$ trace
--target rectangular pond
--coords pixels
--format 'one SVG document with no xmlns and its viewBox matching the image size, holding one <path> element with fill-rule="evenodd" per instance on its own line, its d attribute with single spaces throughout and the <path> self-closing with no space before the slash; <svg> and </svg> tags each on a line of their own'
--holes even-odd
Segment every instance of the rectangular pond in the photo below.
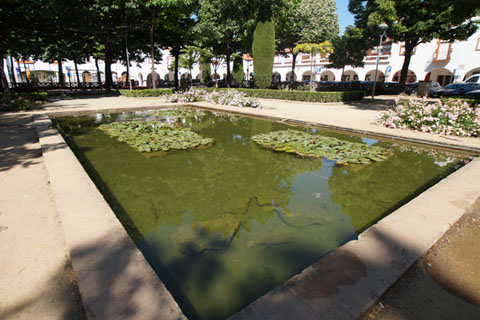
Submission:
<svg viewBox="0 0 480 320">
<path fill-rule="evenodd" d="M 225 319 L 339 246 L 353 239 L 362 231 L 469 161 L 466 156 L 352 135 L 301 127 L 260 119 L 207 111 L 193 112 L 172 112 L 158 110 L 69 116 L 55 119 L 57 126 L 71 148 L 149 263 L 167 287 L 189 319 Z M 301 157 L 292 152 L 281 152 L 263 147 L 251 140 L 252 136 L 291 129 L 320 138 L 326 137 L 354 143 L 348 148 L 357 148 L 358 144 L 382 148 L 388 156 L 363 164 L 340 163 L 321 157 Z M 187 128 L 205 138 L 212 138 L 214 142 L 191 149 L 174 151 L 142 152 L 99 129 L 99 125 L 133 120 L 138 121 L 158 120 L 180 128 Z"/>
</svg>

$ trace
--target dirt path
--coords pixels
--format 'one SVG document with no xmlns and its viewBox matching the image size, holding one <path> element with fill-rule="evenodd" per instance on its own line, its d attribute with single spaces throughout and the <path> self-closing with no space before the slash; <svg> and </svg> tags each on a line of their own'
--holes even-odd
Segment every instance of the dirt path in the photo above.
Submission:
<svg viewBox="0 0 480 320">
<path fill-rule="evenodd" d="M 53 195 L 48 185 L 48 178 L 36 132 L 30 116 L 17 113 L 12 115 L 4 114 L 0 115 L 0 268 L 0 319 L 85 319 L 83 309 L 76 285 L 74 273 L 70 265 L 63 232 L 55 206 Z"/>
<path fill-rule="evenodd" d="M 480 319 L 480 198 L 475 203 L 457 223 L 451 227 L 449 231 L 392 287 L 386 293 L 374 307 L 361 320 L 368 320 L 374 319 L 383 320 L 426 319 Z"/>
</svg>

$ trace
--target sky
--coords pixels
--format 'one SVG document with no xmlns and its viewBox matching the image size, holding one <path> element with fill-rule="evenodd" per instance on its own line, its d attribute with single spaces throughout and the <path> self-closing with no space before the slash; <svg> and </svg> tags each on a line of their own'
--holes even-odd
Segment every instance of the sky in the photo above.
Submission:
<svg viewBox="0 0 480 320">
<path fill-rule="evenodd" d="M 338 19 L 340 27 L 340 34 L 343 34 L 344 31 L 347 25 L 353 25 L 353 16 L 348 10 L 348 6 L 349 0 L 336 0 L 336 4 L 337 8 L 336 12 L 338 15 Z"/>
</svg>

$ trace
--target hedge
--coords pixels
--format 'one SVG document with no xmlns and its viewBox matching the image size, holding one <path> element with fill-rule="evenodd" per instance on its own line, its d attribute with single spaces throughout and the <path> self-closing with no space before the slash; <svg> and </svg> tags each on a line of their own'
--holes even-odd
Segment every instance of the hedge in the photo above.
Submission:
<svg viewBox="0 0 480 320">
<path fill-rule="evenodd" d="M 285 90 L 255 89 L 238 88 L 237 90 L 246 94 L 250 97 L 255 98 L 273 99 L 312 102 L 331 102 L 354 101 L 362 100 L 365 94 L 364 91 L 329 92 L 313 92 L 307 91 Z M 135 90 L 131 91 L 127 90 L 120 90 L 120 93 L 125 96 L 142 97 L 151 97 L 160 96 L 173 93 L 171 89 L 148 89 L 144 90 Z M 215 91 L 228 90 L 225 88 L 202 88 L 202 90 L 209 92 Z"/>
<path fill-rule="evenodd" d="M 18 93 L 0 93 L 0 100 L 15 98 L 21 97 L 32 101 L 48 101 L 48 97 L 47 92 L 20 92 Z"/>
<path fill-rule="evenodd" d="M 123 96 L 132 97 L 157 97 L 172 94 L 172 89 L 146 89 L 142 90 L 119 90 L 121 95 Z"/>
<path fill-rule="evenodd" d="M 249 96 L 255 98 L 275 99 L 284 100 L 302 101 L 311 102 L 332 102 L 351 101 L 362 100 L 364 96 L 364 91 L 331 92 L 318 92 L 302 91 L 288 90 L 248 89 L 237 89 L 240 91 L 245 93 Z"/>
</svg>

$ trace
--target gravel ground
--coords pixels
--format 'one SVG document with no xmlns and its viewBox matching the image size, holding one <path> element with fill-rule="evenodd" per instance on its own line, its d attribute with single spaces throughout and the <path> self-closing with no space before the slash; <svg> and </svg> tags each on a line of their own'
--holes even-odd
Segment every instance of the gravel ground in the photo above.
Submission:
<svg viewBox="0 0 480 320">
<path fill-rule="evenodd" d="M 480 319 L 480 198 L 475 203 L 455 225 L 420 259 L 386 292 L 374 307 L 360 319 L 364 320 L 376 319 L 381 320 L 426 319 Z"/>
</svg>

